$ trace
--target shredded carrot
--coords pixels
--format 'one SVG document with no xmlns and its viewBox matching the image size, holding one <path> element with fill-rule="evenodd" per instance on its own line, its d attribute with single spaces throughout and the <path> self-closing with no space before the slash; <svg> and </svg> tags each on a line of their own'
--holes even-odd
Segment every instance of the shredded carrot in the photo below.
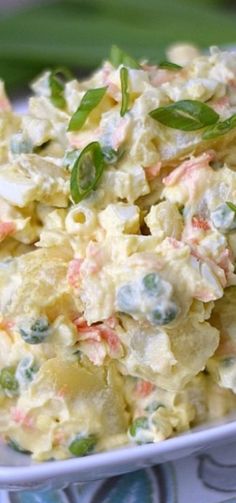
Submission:
<svg viewBox="0 0 236 503">
<path fill-rule="evenodd" d="M 77 288 L 79 287 L 80 274 L 81 266 L 83 262 L 83 259 L 73 259 L 73 260 L 69 262 L 68 270 L 67 274 L 67 278 L 68 282 L 72 287 Z"/>
<path fill-rule="evenodd" d="M 200 229 L 205 231 L 210 230 L 211 227 L 210 226 L 207 220 L 206 220 L 202 218 L 197 216 L 193 216 L 192 221 L 192 226 L 195 228 Z"/>
<path fill-rule="evenodd" d="M 31 429 L 34 427 L 34 423 L 33 418 L 28 414 L 30 413 L 26 413 L 21 409 L 17 407 L 12 407 L 10 411 L 11 417 L 12 420 L 16 423 Z"/>
<path fill-rule="evenodd" d="M 153 383 L 147 381 L 141 380 L 139 380 L 136 386 L 136 392 L 139 397 L 145 397 L 147 396 L 154 390 L 155 386 Z"/>
<path fill-rule="evenodd" d="M 147 177 L 147 180 L 150 181 L 154 180 L 159 174 L 162 166 L 162 163 L 160 162 L 158 162 L 154 165 L 150 166 L 146 168 L 145 169 L 145 173 Z"/>
<path fill-rule="evenodd" d="M 199 168 L 208 168 L 209 164 L 215 157 L 215 152 L 212 150 L 210 150 L 197 157 L 187 160 L 182 163 L 167 176 L 163 179 L 163 183 L 167 186 L 171 186 L 176 184 L 181 179 L 186 178 L 190 178 L 193 172 L 199 171 Z"/>
<path fill-rule="evenodd" d="M 7 237 L 12 234 L 16 231 L 16 227 L 14 223 L 15 222 L 0 222 L 0 241 L 4 240 Z"/>
</svg>

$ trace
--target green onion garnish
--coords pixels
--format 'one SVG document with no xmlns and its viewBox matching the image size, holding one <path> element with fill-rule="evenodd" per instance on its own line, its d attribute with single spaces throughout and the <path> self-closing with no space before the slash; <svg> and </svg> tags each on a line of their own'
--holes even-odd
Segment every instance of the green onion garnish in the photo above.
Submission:
<svg viewBox="0 0 236 503">
<path fill-rule="evenodd" d="M 71 195 L 74 203 L 78 203 L 89 195 L 91 191 L 95 189 L 99 180 L 101 177 L 104 170 L 105 165 L 104 158 L 100 144 L 97 142 L 92 142 L 85 147 L 80 154 L 78 158 L 75 162 L 71 173 L 70 186 Z"/>
<path fill-rule="evenodd" d="M 202 137 L 204 140 L 208 140 L 216 138 L 227 133 L 236 127 L 236 114 L 233 114 L 230 118 L 219 122 L 215 125 L 206 129 L 203 134 Z"/>
<path fill-rule="evenodd" d="M 128 83 L 129 85 L 128 79 L 129 75 L 128 74 L 128 70 L 126 67 L 122 67 L 120 70 L 121 89 L 122 97 L 121 107 L 120 114 L 123 117 L 128 110 L 129 108 L 129 100 Z"/>
<path fill-rule="evenodd" d="M 140 64 L 139 66 L 138 62 L 115 45 L 114 44 L 111 48 L 110 57 L 110 61 L 112 65 L 116 68 L 120 66 L 120 65 L 124 65 L 130 68 L 139 69 L 140 69 Z"/>
<path fill-rule="evenodd" d="M 158 68 L 162 69 L 166 69 L 172 71 L 178 71 L 182 69 L 183 67 L 179 65 L 169 61 L 162 61 L 158 64 Z"/>
<path fill-rule="evenodd" d="M 219 116 L 214 110 L 204 103 L 196 100 L 182 100 L 177 102 L 170 105 L 164 107 L 160 107 L 150 112 L 150 116 L 157 121 L 166 126 L 176 129 L 186 131 L 192 131 L 197 130 L 206 126 L 214 124 L 219 120 Z"/>
<path fill-rule="evenodd" d="M 57 108 L 61 108 L 62 109 L 66 107 L 66 101 L 64 97 L 64 93 L 65 81 L 67 81 L 72 80 L 73 76 L 70 71 L 66 68 L 62 67 L 64 68 L 59 68 L 54 70 L 50 72 L 49 79 L 49 84 L 51 95 L 50 97 L 52 102 Z"/>
<path fill-rule="evenodd" d="M 229 201 L 226 201 L 227 206 L 234 212 L 236 213 L 236 205 L 233 203 Z"/>
<path fill-rule="evenodd" d="M 90 113 L 100 102 L 105 94 L 107 87 L 103 87 L 101 88 L 91 89 L 87 91 L 83 97 L 79 106 L 76 111 L 72 116 L 69 123 L 68 131 L 75 131 L 80 129 L 85 123 L 87 118 Z"/>
</svg>

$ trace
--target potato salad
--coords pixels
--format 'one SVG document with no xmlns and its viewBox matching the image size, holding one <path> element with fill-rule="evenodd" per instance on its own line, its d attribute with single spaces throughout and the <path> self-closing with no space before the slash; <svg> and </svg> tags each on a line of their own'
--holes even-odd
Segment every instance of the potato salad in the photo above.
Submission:
<svg viewBox="0 0 236 503">
<path fill-rule="evenodd" d="M 3 443 L 40 461 L 80 456 L 121 446 L 158 442 L 236 409 L 236 54 L 213 47 L 203 55 L 194 48 L 177 46 L 168 52 L 169 59 L 158 63 L 138 62 L 114 45 L 109 59 L 87 80 L 79 81 L 65 68 L 47 70 L 33 82 L 27 112 L 20 117 L 12 109 L 1 82 L 0 89 L 0 433 Z"/>
</svg>

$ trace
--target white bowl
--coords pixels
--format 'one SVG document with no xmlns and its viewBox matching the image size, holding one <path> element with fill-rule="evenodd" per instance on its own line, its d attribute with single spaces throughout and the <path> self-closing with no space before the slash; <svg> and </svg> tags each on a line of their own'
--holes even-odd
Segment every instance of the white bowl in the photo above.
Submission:
<svg viewBox="0 0 236 503">
<path fill-rule="evenodd" d="M 170 439 L 154 444 L 122 448 L 81 458 L 75 458 L 62 461 L 52 461 L 41 463 L 34 463 L 29 456 L 17 453 L 5 445 L 0 445 L 0 489 L 15 490 L 24 490 L 36 488 L 43 488 L 47 489 L 64 487 L 70 484 L 98 480 L 125 473 L 191 455 L 197 452 L 201 452 L 210 447 L 231 442 L 236 439 L 236 415 L 232 415 L 219 421 L 206 424 Z M 25 112 L 25 101 L 21 100 L 15 103 L 15 109 L 19 112 Z M 227 46 L 228 50 L 236 51 L 235 46 Z"/>
<path fill-rule="evenodd" d="M 5 445 L 0 445 L 0 488 L 11 490 L 23 490 L 35 488 L 43 488 L 47 489 L 64 487 L 71 483 L 92 481 L 129 472 L 153 465 L 173 460 L 200 452 L 212 446 L 229 443 L 236 438 L 236 421 L 234 415 L 227 418 L 220 422 L 205 425 L 173 438 L 158 443 L 139 446 L 132 446 L 98 454 L 94 454 L 81 458 L 76 458 L 60 461 L 52 461 L 40 463 L 34 463 L 29 456 L 17 453 Z"/>
</svg>

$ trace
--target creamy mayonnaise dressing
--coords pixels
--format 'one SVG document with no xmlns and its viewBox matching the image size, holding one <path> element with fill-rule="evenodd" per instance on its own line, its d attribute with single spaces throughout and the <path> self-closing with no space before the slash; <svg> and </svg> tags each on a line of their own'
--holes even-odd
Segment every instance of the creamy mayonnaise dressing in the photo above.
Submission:
<svg viewBox="0 0 236 503">
<path fill-rule="evenodd" d="M 185 130 L 165 124 L 149 115 L 153 110 L 187 100 L 205 104 L 218 114 L 218 122 L 233 121 L 236 110 L 236 55 L 213 48 L 208 55 L 200 55 L 194 47 L 171 47 L 169 55 L 179 66 L 136 64 L 127 57 L 116 68 L 109 60 L 87 81 L 79 82 L 71 77 L 65 84 L 51 72 L 45 72 L 33 85 L 34 96 L 29 100 L 28 113 L 18 117 L 11 108 L 1 83 L 0 95 L 0 435 L 14 448 L 32 453 L 35 460 L 58 459 L 83 455 L 129 443 L 157 442 L 209 419 L 222 416 L 236 407 L 236 282 L 235 267 L 236 245 L 236 156 L 235 151 L 236 127 L 225 124 L 213 138 L 202 138 L 208 126 Z M 101 88 L 101 98 L 93 108 L 87 92 Z M 72 117 L 82 123 L 72 129 L 69 125 Z M 95 144 L 100 165 L 91 150 Z M 98 169 L 102 169 L 95 183 L 91 183 Z M 128 70 L 123 77 L 126 81 L 121 79 L 121 67 Z M 81 112 L 81 103 L 87 100 L 87 104 Z"/>
</svg>

